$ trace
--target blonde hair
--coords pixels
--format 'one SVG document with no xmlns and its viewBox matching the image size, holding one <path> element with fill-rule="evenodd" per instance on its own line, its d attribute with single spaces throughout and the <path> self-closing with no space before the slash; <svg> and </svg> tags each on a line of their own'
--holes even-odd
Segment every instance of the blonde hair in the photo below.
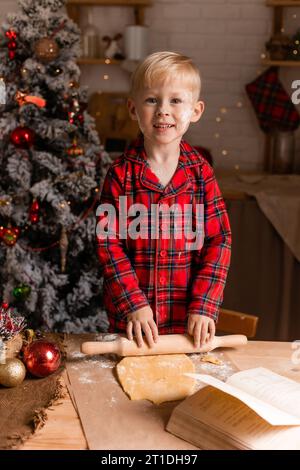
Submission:
<svg viewBox="0 0 300 470">
<path fill-rule="evenodd" d="M 201 84 L 201 79 L 199 70 L 190 58 L 175 52 L 165 51 L 150 54 L 142 63 L 138 65 L 131 78 L 131 85 L 130 96 L 134 97 L 142 87 L 151 87 L 154 82 L 161 81 L 173 76 L 177 78 L 183 78 L 187 84 L 195 93 L 197 101 L 199 99 Z"/>
</svg>

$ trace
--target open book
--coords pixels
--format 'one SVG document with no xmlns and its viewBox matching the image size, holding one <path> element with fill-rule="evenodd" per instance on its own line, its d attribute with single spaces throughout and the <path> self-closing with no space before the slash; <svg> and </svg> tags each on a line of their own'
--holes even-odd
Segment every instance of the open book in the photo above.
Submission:
<svg viewBox="0 0 300 470">
<path fill-rule="evenodd" d="M 204 384 L 202 388 L 179 404 L 173 411 L 167 426 L 168 431 L 185 440 L 203 449 L 263 449 L 267 450 L 280 449 L 300 449 L 300 383 L 291 380 L 264 368 L 255 368 L 233 374 L 225 383 L 211 376 L 199 374 L 189 374 Z"/>
</svg>

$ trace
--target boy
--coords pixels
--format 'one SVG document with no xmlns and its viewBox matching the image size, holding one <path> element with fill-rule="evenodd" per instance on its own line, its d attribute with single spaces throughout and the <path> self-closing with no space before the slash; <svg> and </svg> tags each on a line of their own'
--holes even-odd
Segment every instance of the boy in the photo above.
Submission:
<svg viewBox="0 0 300 470">
<path fill-rule="evenodd" d="M 189 58 L 173 52 L 157 52 L 147 57 L 138 67 L 133 76 L 128 108 L 131 118 L 138 121 L 142 136 L 113 163 L 106 176 L 97 215 L 98 254 L 103 271 L 104 283 L 104 300 L 110 323 L 110 332 L 126 332 L 129 339 L 135 338 L 140 347 L 143 343 L 143 333 L 150 348 L 157 341 L 159 333 L 188 333 L 194 338 L 195 348 L 214 338 L 218 309 L 221 303 L 230 261 L 231 233 L 225 206 L 211 167 L 200 154 L 182 139 L 190 124 L 199 120 L 204 110 L 204 103 L 199 100 L 201 82 L 198 69 Z M 139 213 L 143 215 L 137 220 L 131 218 Z M 190 240 L 196 232 L 196 243 Z"/>
</svg>

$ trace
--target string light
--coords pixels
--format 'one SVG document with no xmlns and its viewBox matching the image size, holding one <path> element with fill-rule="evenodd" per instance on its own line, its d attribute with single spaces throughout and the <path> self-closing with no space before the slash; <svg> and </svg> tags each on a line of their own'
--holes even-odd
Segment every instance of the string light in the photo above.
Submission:
<svg viewBox="0 0 300 470">
<path fill-rule="evenodd" d="M 216 122 L 218 122 L 218 123 L 222 121 L 221 117 L 217 116 L 216 118 Z"/>
<path fill-rule="evenodd" d="M 240 101 L 236 103 L 237 108 L 242 108 L 243 107 L 243 103 Z"/>
<path fill-rule="evenodd" d="M 105 74 L 103 77 L 104 80 L 108 80 L 109 79 L 109 75 Z"/>
<path fill-rule="evenodd" d="M 227 156 L 228 155 L 228 151 L 224 149 L 222 151 L 222 155 Z"/>
<path fill-rule="evenodd" d="M 227 113 L 227 109 L 225 107 L 221 107 L 223 108 L 220 108 L 220 112 L 223 114 L 226 114 Z"/>
<path fill-rule="evenodd" d="M 99 192 L 99 188 L 96 188 L 95 191 L 97 194 Z"/>
<path fill-rule="evenodd" d="M 237 163 L 234 167 L 236 171 L 237 169 L 237 172 L 240 168 L 240 167 Z"/>
<path fill-rule="evenodd" d="M 215 133 L 214 136 L 216 139 L 219 139 L 220 135 L 219 133 Z"/>
<path fill-rule="evenodd" d="M 297 18 L 297 14 L 293 14 L 293 19 L 296 19 Z"/>
<path fill-rule="evenodd" d="M 281 28 L 280 32 L 281 30 L 281 33 L 283 33 L 285 32 L 285 28 Z"/>
<path fill-rule="evenodd" d="M 110 64 L 111 62 L 112 61 L 108 58 L 105 59 L 105 64 Z"/>
<path fill-rule="evenodd" d="M 266 54 L 265 53 L 261 53 L 261 57 L 260 55 L 261 59 L 266 59 Z"/>
</svg>

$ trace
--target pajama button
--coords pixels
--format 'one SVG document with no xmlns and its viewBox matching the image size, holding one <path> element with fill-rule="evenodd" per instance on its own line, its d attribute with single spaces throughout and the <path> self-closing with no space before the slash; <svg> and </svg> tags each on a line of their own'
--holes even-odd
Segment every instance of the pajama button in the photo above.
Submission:
<svg viewBox="0 0 300 470">
<path fill-rule="evenodd" d="M 160 250 L 160 256 L 162 257 L 166 257 L 167 253 L 167 251 L 166 250 L 162 250 L 161 252 Z"/>
</svg>

